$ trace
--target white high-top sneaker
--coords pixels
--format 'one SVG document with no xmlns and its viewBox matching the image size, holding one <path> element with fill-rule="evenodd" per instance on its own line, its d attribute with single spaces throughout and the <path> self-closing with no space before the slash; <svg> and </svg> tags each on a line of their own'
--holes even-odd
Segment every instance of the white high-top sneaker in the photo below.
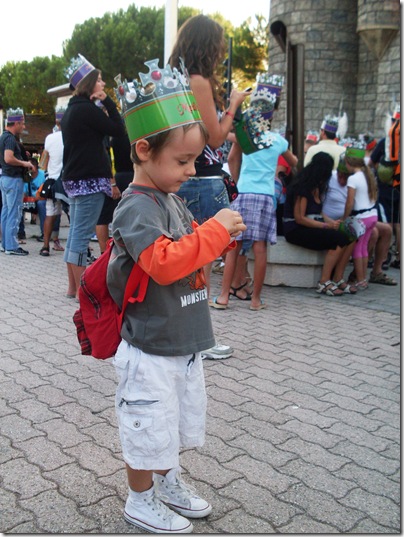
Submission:
<svg viewBox="0 0 404 537">
<path fill-rule="evenodd" d="M 130 490 L 126 503 L 124 513 L 124 517 L 129 523 L 144 529 L 152 533 L 191 533 L 193 529 L 192 523 L 166 506 L 156 495 L 153 487 L 150 489 L 140 493 Z"/>
<path fill-rule="evenodd" d="M 192 487 L 184 483 L 181 479 L 181 468 L 173 468 L 164 476 L 154 473 L 153 478 L 157 497 L 171 509 L 189 518 L 202 518 L 208 515 L 212 511 L 212 507 L 208 502 L 196 495 Z"/>
</svg>

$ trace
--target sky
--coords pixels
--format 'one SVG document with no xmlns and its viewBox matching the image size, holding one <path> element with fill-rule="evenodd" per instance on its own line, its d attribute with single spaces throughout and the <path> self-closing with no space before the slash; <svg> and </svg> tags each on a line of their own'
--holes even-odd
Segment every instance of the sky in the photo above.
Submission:
<svg viewBox="0 0 404 537">
<path fill-rule="evenodd" d="M 63 41 L 70 38 L 76 24 L 81 24 L 86 20 L 93 17 L 100 17 L 107 12 L 115 12 L 121 9 L 126 10 L 130 4 L 134 4 L 138 7 L 155 7 L 160 8 L 165 6 L 165 0 L 99 0 L 92 2 L 85 0 L 69 0 L 65 2 L 45 0 L 19 0 L 17 9 L 10 1 L 3 2 L 2 11 L 2 23 L 0 33 L 0 69 L 7 61 L 30 61 L 35 57 L 62 56 L 62 49 Z M 253 19 L 255 14 L 263 15 L 269 21 L 270 0 L 237 1 L 233 0 L 178 0 L 178 7 L 184 6 L 196 8 L 207 15 L 218 12 L 237 27 L 249 17 Z"/>
</svg>

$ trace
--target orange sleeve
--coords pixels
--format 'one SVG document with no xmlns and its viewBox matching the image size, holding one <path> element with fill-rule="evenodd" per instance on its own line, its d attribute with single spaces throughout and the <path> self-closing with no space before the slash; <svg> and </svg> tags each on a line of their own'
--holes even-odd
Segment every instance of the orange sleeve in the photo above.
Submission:
<svg viewBox="0 0 404 537">
<path fill-rule="evenodd" d="M 183 236 L 179 241 L 174 241 L 164 236 L 160 237 L 140 254 L 138 262 L 142 269 L 155 281 L 160 285 L 169 285 L 199 269 L 208 263 L 213 261 L 224 252 L 235 247 L 235 240 L 229 245 L 230 236 L 226 228 L 212 217 L 202 225 L 194 224 L 194 232 Z"/>
</svg>

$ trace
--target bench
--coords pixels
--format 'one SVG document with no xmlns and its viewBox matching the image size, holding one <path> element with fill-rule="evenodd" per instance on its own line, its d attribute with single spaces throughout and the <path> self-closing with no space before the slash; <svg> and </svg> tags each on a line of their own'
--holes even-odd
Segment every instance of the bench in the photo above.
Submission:
<svg viewBox="0 0 404 537">
<path fill-rule="evenodd" d="M 288 243 L 283 236 L 277 236 L 277 245 L 269 245 L 267 251 L 267 260 L 268 264 L 264 284 L 272 286 L 283 286 L 309 288 L 317 287 L 325 257 L 325 251 L 315 251 Z M 248 256 L 250 274 L 253 275 L 254 265 L 254 255 L 251 249 Z"/>
</svg>

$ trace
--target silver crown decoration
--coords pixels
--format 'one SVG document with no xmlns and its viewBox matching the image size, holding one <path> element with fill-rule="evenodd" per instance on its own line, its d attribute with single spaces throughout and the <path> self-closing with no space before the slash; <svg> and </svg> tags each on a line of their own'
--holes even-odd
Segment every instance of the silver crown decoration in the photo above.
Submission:
<svg viewBox="0 0 404 537">
<path fill-rule="evenodd" d="M 114 77 L 117 84 L 115 92 L 120 103 L 132 145 L 137 140 L 186 124 L 201 120 L 200 114 L 197 108 L 196 101 L 189 84 L 189 75 L 181 58 L 180 61 L 180 70 L 166 65 L 163 69 L 159 68 L 159 59 L 154 59 L 144 63 L 149 69 L 149 73 L 139 73 L 141 84 L 135 79 L 130 82 L 121 79 L 121 75 Z"/>
<path fill-rule="evenodd" d="M 266 118 L 271 119 L 276 102 L 279 98 L 284 84 L 284 77 L 280 75 L 265 73 L 259 73 L 256 77 L 257 85 L 250 98 L 250 102 L 251 106 L 259 106 L 262 114 L 270 116 Z"/>
<path fill-rule="evenodd" d="M 326 115 L 321 125 L 321 129 L 328 131 L 326 132 L 336 133 L 338 129 L 339 125 L 339 117 L 337 116 Z"/>
<path fill-rule="evenodd" d="M 95 68 L 83 55 L 79 53 L 76 58 L 72 59 L 70 64 L 64 71 L 65 76 L 69 80 L 71 85 L 74 89 L 90 72 L 92 72 Z"/>
<path fill-rule="evenodd" d="M 273 134 L 271 134 L 271 122 L 275 107 L 276 102 L 279 100 L 284 81 L 284 76 L 266 73 L 259 73 L 256 78 L 257 82 L 257 86 L 251 96 L 249 108 L 243 114 L 241 120 L 235 122 L 235 131 L 237 140 L 241 147 L 243 152 L 247 154 L 270 147 L 273 143 Z"/>
<path fill-rule="evenodd" d="M 357 141 L 353 138 L 351 137 L 347 137 L 338 140 L 338 145 L 342 146 L 343 147 L 347 147 L 351 146 Z"/>
<path fill-rule="evenodd" d="M 19 107 L 14 109 L 13 108 L 7 109 L 6 116 L 7 122 L 10 123 L 18 122 L 23 120 L 24 118 L 24 113 L 22 108 Z"/>
<path fill-rule="evenodd" d="M 65 77 L 69 80 L 76 71 L 80 70 L 80 69 L 87 61 L 80 53 L 76 58 L 72 58 L 70 64 L 67 68 L 64 69 L 64 73 Z"/>
<path fill-rule="evenodd" d="M 190 91 L 188 74 L 182 60 L 180 65 L 182 73 L 175 67 L 172 69 L 168 64 L 162 69 L 158 68 L 159 60 L 155 59 L 144 63 L 149 69 L 149 73 L 139 73 L 141 86 L 136 79 L 130 82 L 126 80 L 122 82 L 120 74 L 114 77 L 118 87 L 115 91 L 124 112 L 129 109 L 149 101 L 153 101 L 156 97 L 160 97 L 181 91 Z"/>
<path fill-rule="evenodd" d="M 364 158 L 366 150 L 366 144 L 364 140 L 349 137 L 339 141 L 339 145 L 340 145 L 346 148 L 345 154 L 344 152 L 345 157 Z"/>
</svg>

